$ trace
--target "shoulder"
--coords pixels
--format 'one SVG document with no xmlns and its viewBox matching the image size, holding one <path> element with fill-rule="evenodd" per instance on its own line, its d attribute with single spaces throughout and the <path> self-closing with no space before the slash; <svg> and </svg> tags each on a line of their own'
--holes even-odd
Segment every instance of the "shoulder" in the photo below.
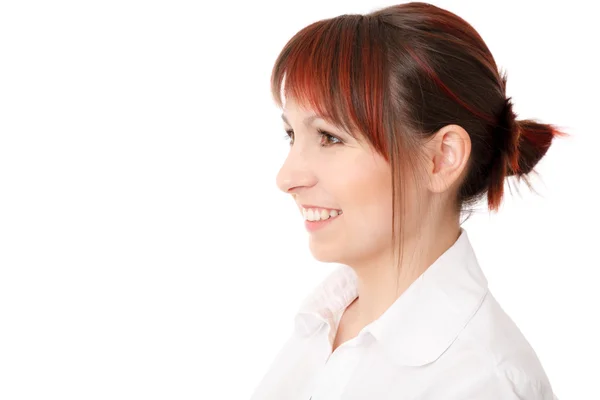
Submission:
<svg viewBox="0 0 600 400">
<path fill-rule="evenodd" d="M 516 399 L 539 400 L 554 400 L 551 385 L 541 364 L 533 348 L 513 321 L 500 306 L 492 294 L 488 292 L 487 296 L 479 309 L 444 355 L 438 360 L 440 364 L 449 366 L 445 373 L 455 377 L 452 384 L 456 397 L 445 397 L 451 399 L 455 398 Z M 446 390 L 453 391 L 448 386 Z M 451 371 L 453 365 L 455 370 Z"/>
<path fill-rule="evenodd" d="M 445 379 L 446 384 L 435 384 L 435 393 L 431 393 L 432 398 L 440 397 L 449 400 L 479 399 L 494 400 L 556 400 L 551 386 L 547 380 L 532 378 L 528 372 L 517 366 L 505 367 L 491 367 L 469 371 L 469 376 L 456 377 L 456 379 Z"/>
<path fill-rule="evenodd" d="M 499 304 L 492 293 L 488 291 L 487 295 L 480 308 L 459 337 L 459 343 L 468 347 L 472 346 L 479 349 L 482 353 L 487 355 L 491 364 L 509 370 L 520 369 L 529 374 L 534 378 L 545 379 L 546 377 L 541 364 L 532 346 L 515 323 Z"/>
</svg>

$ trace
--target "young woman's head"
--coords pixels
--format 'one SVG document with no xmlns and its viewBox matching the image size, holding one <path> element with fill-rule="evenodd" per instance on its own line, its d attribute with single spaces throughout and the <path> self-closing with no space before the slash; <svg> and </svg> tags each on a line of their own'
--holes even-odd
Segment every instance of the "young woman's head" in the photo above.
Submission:
<svg viewBox="0 0 600 400">
<path fill-rule="evenodd" d="M 497 210 L 502 198 L 505 177 L 512 176 L 524 179 L 546 152 L 558 131 L 554 127 L 529 120 L 518 121 L 505 91 L 506 81 L 481 37 L 468 23 L 452 13 L 425 3 L 409 3 L 381 9 L 366 15 L 345 15 L 313 23 L 299 32 L 287 43 L 277 59 L 272 74 L 272 94 L 283 111 L 284 127 L 291 139 L 290 153 L 277 177 L 279 188 L 292 195 L 308 219 L 326 219 L 318 223 L 308 222 L 312 251 L 316 259 L 352 265 L 378 257 L 396 257 L 403 241 L 412 239 L 424 231 L 431 232 L 458 225 L 460 212 L 475 204 L 486 194 L 490 210 Z"/>
</svg>

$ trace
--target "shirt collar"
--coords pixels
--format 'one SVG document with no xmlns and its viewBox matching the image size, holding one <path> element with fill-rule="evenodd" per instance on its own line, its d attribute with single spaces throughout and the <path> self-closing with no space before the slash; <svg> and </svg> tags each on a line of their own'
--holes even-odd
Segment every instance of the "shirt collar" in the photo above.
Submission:
<svg viewBox="0 0 600 400">
<path fill-rule="evenodd" d="M 400 365 L 415 366 L 423 365 L 434 361 L 448 348 L 479 308 L 488 291 L 487 281 L 481 269 L 465 229 L 461 227 L 461 232 L 457 241 L 432 264 L 380 317 L 364 328 L 385 348 L 386 353 Z M 334 318 L 357 296 L 356 275 L 350 267 L 343 265 L 332 273 L 305 299 L 296 315 L 295 322 L 297 331 L 307 336 L 313 334 L 326 322 L 335 327 Z"/>
<path fill-rule="evenodd" d="M 358 296 L 356 275 L 352 269 L 345 265 L 341 265 L 322 281 L 302 303 L 295 317 L 295 325 L 297 332 L 305 336 L 309 336 L 317 331 L 322 325 L 327 323 L 334 327 L 338 324 L 337 316 Z"/>
</svg>

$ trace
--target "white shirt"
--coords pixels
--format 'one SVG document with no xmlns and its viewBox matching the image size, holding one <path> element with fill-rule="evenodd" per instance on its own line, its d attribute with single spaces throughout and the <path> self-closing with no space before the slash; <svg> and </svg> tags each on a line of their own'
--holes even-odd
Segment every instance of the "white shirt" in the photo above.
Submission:
<svg viewBox="0 0 600 400">
<path fill-rule="evenodd" d="M 256 389 L 251 400 L 355 400 L 558 400 L 534 351 L 515 324 L 502 309 L 490 292 L 465 230 L 461 228 L 459 239 L 444 253 L 376 320 L 364 327 L 356 337 L 342 344 L 332 353 L 333 341 L 341 315 L 347 306 L 358 296 L 354 270 L 343 265 L 326 278 L 304 301 L 295 317 L 294 332 L 280 351 Z"/>
</svg>

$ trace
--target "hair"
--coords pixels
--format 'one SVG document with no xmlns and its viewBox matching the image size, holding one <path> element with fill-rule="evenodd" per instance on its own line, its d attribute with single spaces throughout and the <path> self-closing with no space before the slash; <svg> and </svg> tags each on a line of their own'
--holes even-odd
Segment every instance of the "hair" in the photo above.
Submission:
<svg viewBox="0 0 600 400">
<path fill-rule="evenodd" d="M 463 177 L 457 188 L 456 211 L 460 212 L 477 203 L 486 193 L 489 211 L 498 211 L 503 195 L 505 177 L 513 176 L 531 186 L 527 176 L 548 150 L 555 136 L 567 135 L 554 126 L 530 120 L 517 120 L 511 97 L 506 97 L 506 74 L 500 72 L 485 42 L 471 25 L 455 14 L 427 3 L 413 2 L 379 9 L 368 14 L 346 14 L 312 23 L 295 34 L 286 44 L 275 61 L 271 77 L 271 91 L 277 105 L 283 108 L 282 95 L 290 96 L 313 109 L 330 122 L 342 127 L 352 135 L 355 131 L 392 165 L 393 211 L 404 210 L 404 178 L 410 177 L 422 152 L 422 144 L 447 124 L 457 124 L 468 132 L 471 142 L 471 152 Z M 397 236 L 394 212 L 392 219 L 393 237 Z"/>
</svg>

